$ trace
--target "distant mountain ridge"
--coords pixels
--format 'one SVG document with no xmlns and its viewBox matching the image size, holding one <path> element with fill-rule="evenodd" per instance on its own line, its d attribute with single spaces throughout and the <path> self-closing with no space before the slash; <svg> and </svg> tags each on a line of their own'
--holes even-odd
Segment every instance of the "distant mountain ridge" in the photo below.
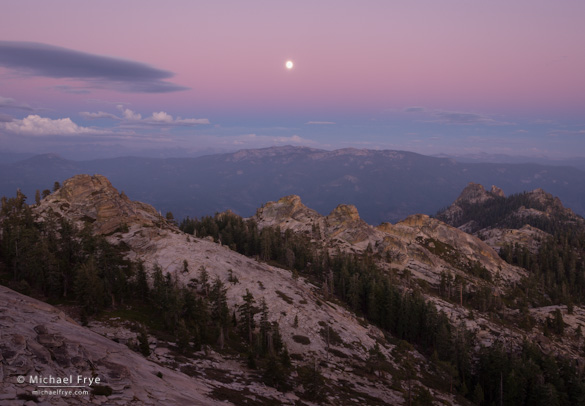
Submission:
<svg viewBox="0 0 585 406">
<path fill-rule="evenodd" d="M 0 165 L 0 195 L 13 196 L 19 187 L 32 200 L 36 189 L 43 190 L 76 174 L 102 174 L 112 181 L 132 199 L 152 204 L 163 212 L 171 211 L 177 219 L 211 214 L 229 209 L 242 216 L 251 216 L 263 202 L 276 200 L 287 195 L 299 195 L 307 205 L 322 214 L 328 213 L 340 203 L 355 205 L 364 220 L 371 224 L 398 221 L 413 213 L 433 214 L 451 203 L 468 183 L 497 184 L 508 194 L 541 188 L 561 198 L 565 204 L 579 214 L 585 214 L 585 172 L 571 167 L 546 166 L 534 164 L 511 164 L 461 163 L 449 158 L 437 158 L 404 151 L 355 149 L 351 148 L 329 151 L 305 147 L 284 146 L 249 150 L 191 158 L 170 158 L 166 159 L 130 157 L 84 161 L 70 161 L 54 155 L 40 155 L 18 162 Z"/>
<path fill-rule="evenodd" d="M 475 154 L 465 154 L 459 155 L 441 154 L 431 155 L 440 158 L 450 158 L 462 163 L 532 163 L 550 166 L 571 166 L 581 170 L 585 170 L 585 158 L 581 157 L 574 157 L 559 159 L 550 158 L 546 156 L 530 156 L 514 155 L 498 154 L 479 153 Z"/>
</svg>

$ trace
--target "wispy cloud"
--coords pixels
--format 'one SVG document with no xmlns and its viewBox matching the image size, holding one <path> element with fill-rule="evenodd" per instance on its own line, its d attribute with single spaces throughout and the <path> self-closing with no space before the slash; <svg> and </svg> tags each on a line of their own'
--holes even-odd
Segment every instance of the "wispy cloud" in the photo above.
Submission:
<svg viewBox="0 0 585 406">
<path fill-rule="evenodd" d="M 0 113 L 0 123 L 4 123 L 13 121 L 13 117 L 9 115 Z"/>
<path fill-rule="evenodd" d="M 448 111 L 428 108 L 417 106 L 403 108 L 402 112 L 414 115 L 418 119 L 426 122 L 453 125 L 478 125 L 499 126 L 516 125 L 515 123 L 503 121 L 497 119 L 487 114 L 483 114 L 472 112 Z"/>
<path fill-rule="evenodd" d="M 179 117 L 173 118 L 173 116 L 165 112 L 161 111 L 152 113 L 152 116 L 145 118 L 142 122 L 152 125 L 159 125 L 166 126 L 164 125 L 183 126 L 190 126 L 202 124 L 210 124 L 209 120 L 204 118 L 183 118 Z"/>
<path fill-rule="evenodd" d="M 404 112 L 411 113 L 416 113 L 425 112 L 426 110 L 426 109 L 422 107 L 415 106 L 413 107 L 408 107 L 403 110 Z"/>
<path fill-rule="evenodd" d="M 54 119 L 43 117 L 36 115 L 30 115 L 22 119 L 13 119 L 10 121 L 0 123 L 0 128 L 15 134 L 35 136 L 55 135 L 72 136 L 86 134 L 103 134 L 108 132 L 106 131 L 79 126 L 69 118 Z"/>
<path fill-rule="evenodd" d="M 550 137 L 554 137 L 567 136 L 576 137 L 580 136 L 581 137 L 585 137 L 585 129 L 580 129 L 578 130 L 551 130 L 547 135 Z"/>
<path fill-rule="evenodd" d="M 484 125 L 516 125 L 513 123 L 497 120 L 487 115 L 474 113 L 441 111 L 436 111 L 431 114 L 436 118 L 434 122 L 446 124 L 463 125 L 483 124 Z"/>
<path fill-rule="evenodd" d="M 22 103 L 18 103 L 13 99 L 0 96 L 0 108 L 8 109 L 12 109 L 28 111 L 32 111 L 35 110 L 28 105 L 29 104 Z"/>
<path fill-rule="evenodd" d="M 171 72 L 155 68 L 143 63 L 87 53 L 40 43 L 0 41 L 0 66 L 16 71 L 17 73 L 38 76 L 62 79 L 75 79 L 84 81 L 87 88 L 106 88 L 125 92 L 148 93 L 162 93 L 186 90 L 186 87 L 165 81 L 175 75 Z M 61 89 L 70 92 L 77 88 L 67 86 Z M 76 89 L 81 92 L 87 89 Z"/>
<path fill-rule="evenodd" d="M 98 112 L 81 112 L 80 114 L 83 118 L 88 119 L 109 119 L 120 120 L 120 117 L 117 116 L 113 114 L 100 111 Z"/>
<path fill-rule="evenodd" d="M 310 121 L 304 124 L 311 125 L 332 125 L 336 124 L 335 122 L 327 121 Z"/>
<path fill-rule="evenodd" d="M 91 91 L 87 89 L 83 88 L 80 88 L 67 85 L 58 85 L 53 87 L 53 89 L 58 90 L 65 93 L 74 94 L 87 94 L 91 93 Z"/>
<path fill-rule="evenodd" d="M 142 114 L 134 111 L 119 104 L 117 107 L 121 114 L 121 116 L 101 111 L 97 112 L 81 112 L 80 115 L 86 119 L 112 119 L 121 121 L 120 126 L 127 127 L 134 127 L 155 126 L 162 127 L 183 126 L 187 127 L 192 126 L 210 124 L 209 120 L 205 118 L 189 118 L 175 117 L 163 111 L 153 112 L 151 116 L 143 118 Z"/>
</svg>

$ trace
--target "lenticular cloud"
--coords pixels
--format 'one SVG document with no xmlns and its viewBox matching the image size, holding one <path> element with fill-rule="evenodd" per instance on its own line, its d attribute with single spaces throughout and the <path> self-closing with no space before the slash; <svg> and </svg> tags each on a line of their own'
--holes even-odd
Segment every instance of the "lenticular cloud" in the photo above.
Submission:
<svg viewBox="0 0 585 406">
<path fill-rule="evenodd" d="M 18 73 L 46 77 L 62 79 L 76 79 L 84 81 L 88 87 L 99 88 L 108 88 L 125 92 L 150 93 L 164 93 L 189 89 L 172 83 L 165 81 L 175 75 L 171 72 L 155 68 L 143 63 L 87 53 L 40 43 L 0 41 L 0 66 L 17 71 Z"/>
</svg>

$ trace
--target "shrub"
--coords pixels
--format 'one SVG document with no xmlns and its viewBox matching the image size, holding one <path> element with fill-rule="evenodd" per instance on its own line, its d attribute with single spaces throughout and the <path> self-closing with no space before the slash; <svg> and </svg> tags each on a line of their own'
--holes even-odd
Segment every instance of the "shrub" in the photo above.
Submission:
<svg viewBox="0 0 585 406">
<path fill-rule="evenodd" d="M 309 338 L 305 336 L 299 335 L 293 335 L 293 340 L 298 343 L 304 345 L 309 345 L 311 342 Z"/>
</svg>

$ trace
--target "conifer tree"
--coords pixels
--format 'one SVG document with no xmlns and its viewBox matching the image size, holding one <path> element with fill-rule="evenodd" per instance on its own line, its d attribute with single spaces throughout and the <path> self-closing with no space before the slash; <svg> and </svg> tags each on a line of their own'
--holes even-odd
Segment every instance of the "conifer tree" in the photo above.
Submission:
<svg viewBox="0 0 585 406">
<path fill-rule="evenodd" d="M 255 326 L 254 317 L 256 310 L 253 305 L 255 302 L 253 295 L 246 288 L 246 293 L 243 297 L 244 303 L 240 305 L 239 310 L 240 319 L 239 324 L 240 330 L 244 336 L 248 341 L 249 345 L 253 343 L 253 333 Z"/>
</svg>

